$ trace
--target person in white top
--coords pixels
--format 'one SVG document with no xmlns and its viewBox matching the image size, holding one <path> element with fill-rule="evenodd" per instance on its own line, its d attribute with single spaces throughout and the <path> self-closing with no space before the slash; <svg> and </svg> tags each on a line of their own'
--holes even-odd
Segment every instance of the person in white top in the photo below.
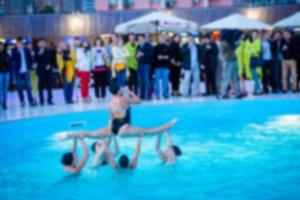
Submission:
<svg viewBox="0 0 300 200">
<path fill-rule="evenodd" d="M 269 86 L 272 86 L 271 74 L 272 70 L 272 61 L 271 44 L 270 40 L 271 36 L 271 33 L 267 31 L 264 33 L 263 34 L 262 48 L 263 50 L 262 54 L 263 60 L 263 80 L 262 78 L 263 86 L 263 92 L 267 94 L 268 92 L 269 94 Z"/>
<path fill-rule="evenodd" d="M 117 82 L 118 83 L 120 87 L 124 87 L 126 83 L 126 79 L 127 67 L 126 59 L 129 55 L 129 53 L 125 47 L 124 48 L 124 43 L 122 38 L 120 37 L 116 37 L 113 41 L 112 54 L 113 58 L 112 63 L 112 68 L 113 74 L 115 74 Z"/>
<path fill-rule="evenodd" d="M 92 68 L 94 81 L 95 95 L 98 100 L 99 98 L 104 99 L 106 96 L 106 89 L 108 81 L 108 69 L 107 65 L 108 61 L 107 53 L 107 49 L 105 48 L 103 40 L 99 37 L 97 37 L 94 42 L 94 46 L 92 50 L 93 58 L 93 70 Z"/>
<path fill-rule="evenodd" d="M 90 71 L 91 73 L 93 59 L 91 47 L 89 42 L 88 41 L 84 41 L 81 46 L 81 47 L 77 49 L 76 54 L 77 52 L 77 61 L 76 65 L 77 75 L 80 79 L 81 83 L 81 96 L 83 100 L 84 104 L 85 103 L 89 102 L 89 87 Z"/>
</svg>

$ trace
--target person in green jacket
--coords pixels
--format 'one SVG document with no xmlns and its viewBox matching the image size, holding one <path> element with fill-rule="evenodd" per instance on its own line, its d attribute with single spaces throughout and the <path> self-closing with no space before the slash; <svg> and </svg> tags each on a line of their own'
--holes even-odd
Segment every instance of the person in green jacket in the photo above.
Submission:
<svg viewBox="0 0 300 200">
<path fill-rule="evenodd" d="M 245 95 L 247 95 L 247 93 L 245 85 L 244 76 L 246 73 L 246 71 L 244 61 L 244 55 L 245 41 L 246 37 L 245 34 L 243 34 L 238 42 L 237 49 L 236 47 L 235 53 L 237 61 L 238 71 L 238 75 L 240 82 L 242 93 Z"/>
<path fill-rule="evenodd" d="M 247 33 L 243 33 L 245 34 L 242 34 L 240 39 L 235 53 L 236 53 L 237 60 L 238 66 L 238 73 L 240 81 L 241 86 L 241 90 L 244 96 L 248 95 L 247 94 L 245 83 L 245 79 L 252 79 L 252 76 L 250 68 L 250 55 L 251 57 L 250 48 L 251 43 L 249 37 L 249 36 Z"/>
<path fill-rule="evenodd" d="M 254 30 L 252 33 L 249 48 L 251 56 L 250 63 L 251 72 L 254 80 L 254 90 L 253 95 L 257 95 L 261 94 L 261 85 L 259 75 L 257 71 L 257 69 L 261 68 L 262 59 L 261 58 L 261 54 L 262 50 L 261 45 L 261 40 L 259 37 L 258 31 Z"/>
<path fill-rule="evenodd" d="M 129 38 L 128 36 L 129 41 L 126 43 L 125 47 L 127 50 L 129 54 L 129 55 L 127 58 L 127 64 L 129 71 L 129 84 L 128 84 L 131 91 L 134 91 L 135 94 L 137 94 L 138 90 L 137 70 L 138 66 L 137 55 L 136 57 L 138 43 L 136 42 L 134 34 L 129 34 Z"/>
</svg>

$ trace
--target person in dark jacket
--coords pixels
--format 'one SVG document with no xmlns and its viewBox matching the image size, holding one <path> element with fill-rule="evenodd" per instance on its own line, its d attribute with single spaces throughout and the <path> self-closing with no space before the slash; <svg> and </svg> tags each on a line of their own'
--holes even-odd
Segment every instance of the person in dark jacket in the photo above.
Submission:
<svg viewBox="0 0 300 200">
<path fill-rule="evenodd" d="M 46 43 L 44 39 L 41 39 L 38 43 L 38 48 L 36 54 L 37 69 L 38 81 L 38 85 L 40 104 L 44 106 L 44 96 L 43 92 L 45 88 L 47 91 L 47 102 L 49 105 L 53 105 L 52 98 L 52 67 L 53 61 L 51 61 L 51 54 L 50 50 L 46 48 Z"/>
<path fill-rule="evenodd" d="M 180 50 L 180 43 L 181 39 L 179 35 L 175 35 L 172 39 L 171 44 L 170 42 L 171 56 L 171 67 L 170 76 L 172 87 L 172 95 L 175 96 L 180 96 L 179 87 L 180 76 L 181 70 L 181 64 L 182 60 Z"/>
<path fill-rule="evenodd" d="M 219 51 L 217 45 L 213 40 L 211 34 L 207 34 L 204 39 L 202 46 L 202 61 L 205 69 L 205 73 L 206 95 L 216 94 L 217 93 L 216 82 L 216 72 L 218 61 L 218 57 Z"/>
<path fill-rule="evenodd" d="M 222 30 L 221 33 L 221 37 L 220 52 L 224 61 L 223 66 L 222 78 L 221 89 L 219 98 L 224 99 L 228 98 L 230 97 L 228 93 L 229 91 L 228 89 L 231 84 L 237 92 L 235 98 L 243 98 L 243 95 L 240 88 L 239 81 L 238 71 L 236 51 L 237 42 L 236 42 L 240 36 L 240 32 L 236 30 Z"/>
<path fill-rule="evenodd" d="M 4 43 L 0 42 L 0 105 L 3 109 L 7 109 L 7 96 L 9 85 L 9 81 L 10 63 L 10 59 L 8 54 L 6 50 L 6 47 Z"/>
<path fill-rule="evenodd" d="M 300 89 L 300 36 L 299 34 L 295 36 L 295 38 L 296 50 L 295 48 L 297 63 L 297 90 L 299 93 Z"/>
<path fill-rule="evenodd" d="M 17 39 L 16 46 L 17 47 L 12 50 L 12 64 L 13 66 L 16 79 L 18 94 L 22 108 L 23 106 L 24 108 L 25 104 L 23 91 L 24 87 L 27 93 L 28 101 L 31 106 L 35 106 L 37 104 L 36 103 L 33 98 L 32 94 L 31 81 L 29 71 L 31 69 L 32 63 L 32 59 L 30 51 L 26 48 L 24 46 L 22 37 L 18 37 Z"/>
<path fill-rule="evenodd" d="M 181 91 L 183 96 L 189 96 L 189 90 L 193 96 L 195 96 L 199 95 L 200 91 L 199 92 L 200 82 L 200 53 L 201 53 L 199 45 L 195 44 L 195 39 L 193 35 L 189 35 L 188 37 L 188 41 L 181 47 L 182 67 L 182 74 L 183 78 L 181 87 Z M 193 80 L 191 85 L 191 79 Z M 191 90 L 190 89 L 191 86 Z"/>
<path fill-rule="evenodd" d="M 281 49 L 283 58 L 282 63 L 282 87 L 284 94 L 288 89 L 288 74 L 290 71 L 292 80 L 291 84 L 293 93 L 294 92 L 296 92 L 297 86 L 297 75 L 296 56 L 296 47 L 294 39 L 292 36 L 292 33 L 288 31 L 284 31 L 284 39 L 281 45 Z"/>
<path fill-rule="evenodd" d="M 280 47 L 281 49 L 282 39 L 282 35 L 280 31 L 276 31 L 273 36 L 273 39 L 271 44 L 272 52 L 272 64 L 271 68 L 272 86 L 272 92 L 274 93 L 278 93 L 281 89 L 282 88 L 281 83 L 281 71 L 282 53 Z"/>
<path fill-rule="evenodd" d="M 138 71 L 138 79 L 139 91 L 139 95 L 141 99 L 150 100 L 151 98 L 151 78 L 150 80 L 151 72 L 151 64 L 153 56 L 153 48 L 150 42 L 146 39 L 144 35 L 139 35 L 138 38 L 137 56 L 138 60 L 138 66 L 139 64 Z"/>
<path fill-rule="evenodd" d="M 166 41 L 166 36 L 164 35 L 160 35 L 159 38 L 159 42 L 155 48 L 154 49 L 154 60 L 155 72 L 154 70 L 155 76 L 155 87 L 154 85 L 155 90 L 155 94 L 157 99 L 160 99 L 160 82 L 162 79 L 162 88 L 163 98 L 168 99 L 169 97 L 168 91 L 169 75 L 170 64 L 171 56 L 171 51 Z"/>
<path fill-rule="evenodd" d="M 273 66 L 272 59 L 272 53 L 271 49 L 270 32 L 266 31 L 262 33 L 262 58 L 263 64 L 262 68 L 263 74 L 262 80 L 263 86 L 263 92 L 266 94 L 270 93 L 269 92 L 269 86 L 271 86 L 273 92 L 273 90 L 274 90 L 272 82 L 272 64 Z"/>
</svg>

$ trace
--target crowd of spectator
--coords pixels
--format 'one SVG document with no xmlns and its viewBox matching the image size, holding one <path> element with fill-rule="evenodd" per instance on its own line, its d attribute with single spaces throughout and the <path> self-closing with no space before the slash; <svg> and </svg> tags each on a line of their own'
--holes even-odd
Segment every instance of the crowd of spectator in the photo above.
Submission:
<svg viewBox="0 0 300 200">
<path fill-rule="evenodd" d="M 104 40 L 100 37 L 95 38 L 92 43 L 87 39 L 76 38 L 73 45 L 61 40 L 57 45 L 40 38 L 35 44 L 26 41 L 21 37 L 17 38 L 15 43 L 0 42 L 0 101 L 2 109 L 7 109 L 8 91 L 17 89 L 21 107 L 26 106 L 24 93 L 25 91 L 29 106 L 43 105 L 46 103 L 50 105 L 54 105 L 52 91 L 57 84 L 62 86 L 66 104 L 72 104 L 80 98 L 84 103 L 89 103 L 91 99 L 90 88 L 93 88 L 96 98 L 100 101 L 106 98 L 107 87 L 110 81 L 115 81 L 122 87 L 127 86 L 143 100 L 160 99 L 167 99 L 173 96 L 206 96 L 213 95 L 220 99 L 229 98 L 242 98 L 248 96 L 245 80 L 254 79 L 253 95 L 259 95 L 271 93 L 299 92 L 300 64 L 300 48 L 299 37 L 294 33 L 288 30 L 276 31 L 258 31 L 244 32 L 236 30 L 223 30 L 217 40 L 212 33 L 203 34 L 199 37 L 190 34 L 186 36 L 161 34 L 157 35 L 156 40 L 151 40 L 149 36 L 144 34 L 123 36 L 111 35 L 110 40 Z M 204 82 L 205 90 L 201 91 L 200 82 Z M 47 98 L 43 95 L 46 89 Z"/>
</svg>

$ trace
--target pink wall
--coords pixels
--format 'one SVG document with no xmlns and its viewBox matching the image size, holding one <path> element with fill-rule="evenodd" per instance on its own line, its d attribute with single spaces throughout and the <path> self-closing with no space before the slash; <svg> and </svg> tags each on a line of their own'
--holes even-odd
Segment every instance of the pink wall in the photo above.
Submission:
<svg viewBox="0 0 300 200">
<path fill-rule="evenodd" d="M 188 8 L 192 7 L 193 3 L 192 5 L 192 0 L 177 0 L 175 7 L 178 8 Z"/>
<path fill-rule="evenodd" d="M 150 9 L 150 0 L 135 0 L 135 1 L 132 7 L 130 8 L 133 9 Z"/>
<path fill-rule="evenodd" d="M 110 0 L 96 0 L 95 3 L 95 10 L 98 11 L 109 10 L 109 5 L 108 1 Z"/>
<path fill-rule="evenodd" d="M 211 7 L 222 6 L 230 6 L 234 5 L 234 0 L 210 0 L 209 2 L 209 6 Z"/>
</svg>

